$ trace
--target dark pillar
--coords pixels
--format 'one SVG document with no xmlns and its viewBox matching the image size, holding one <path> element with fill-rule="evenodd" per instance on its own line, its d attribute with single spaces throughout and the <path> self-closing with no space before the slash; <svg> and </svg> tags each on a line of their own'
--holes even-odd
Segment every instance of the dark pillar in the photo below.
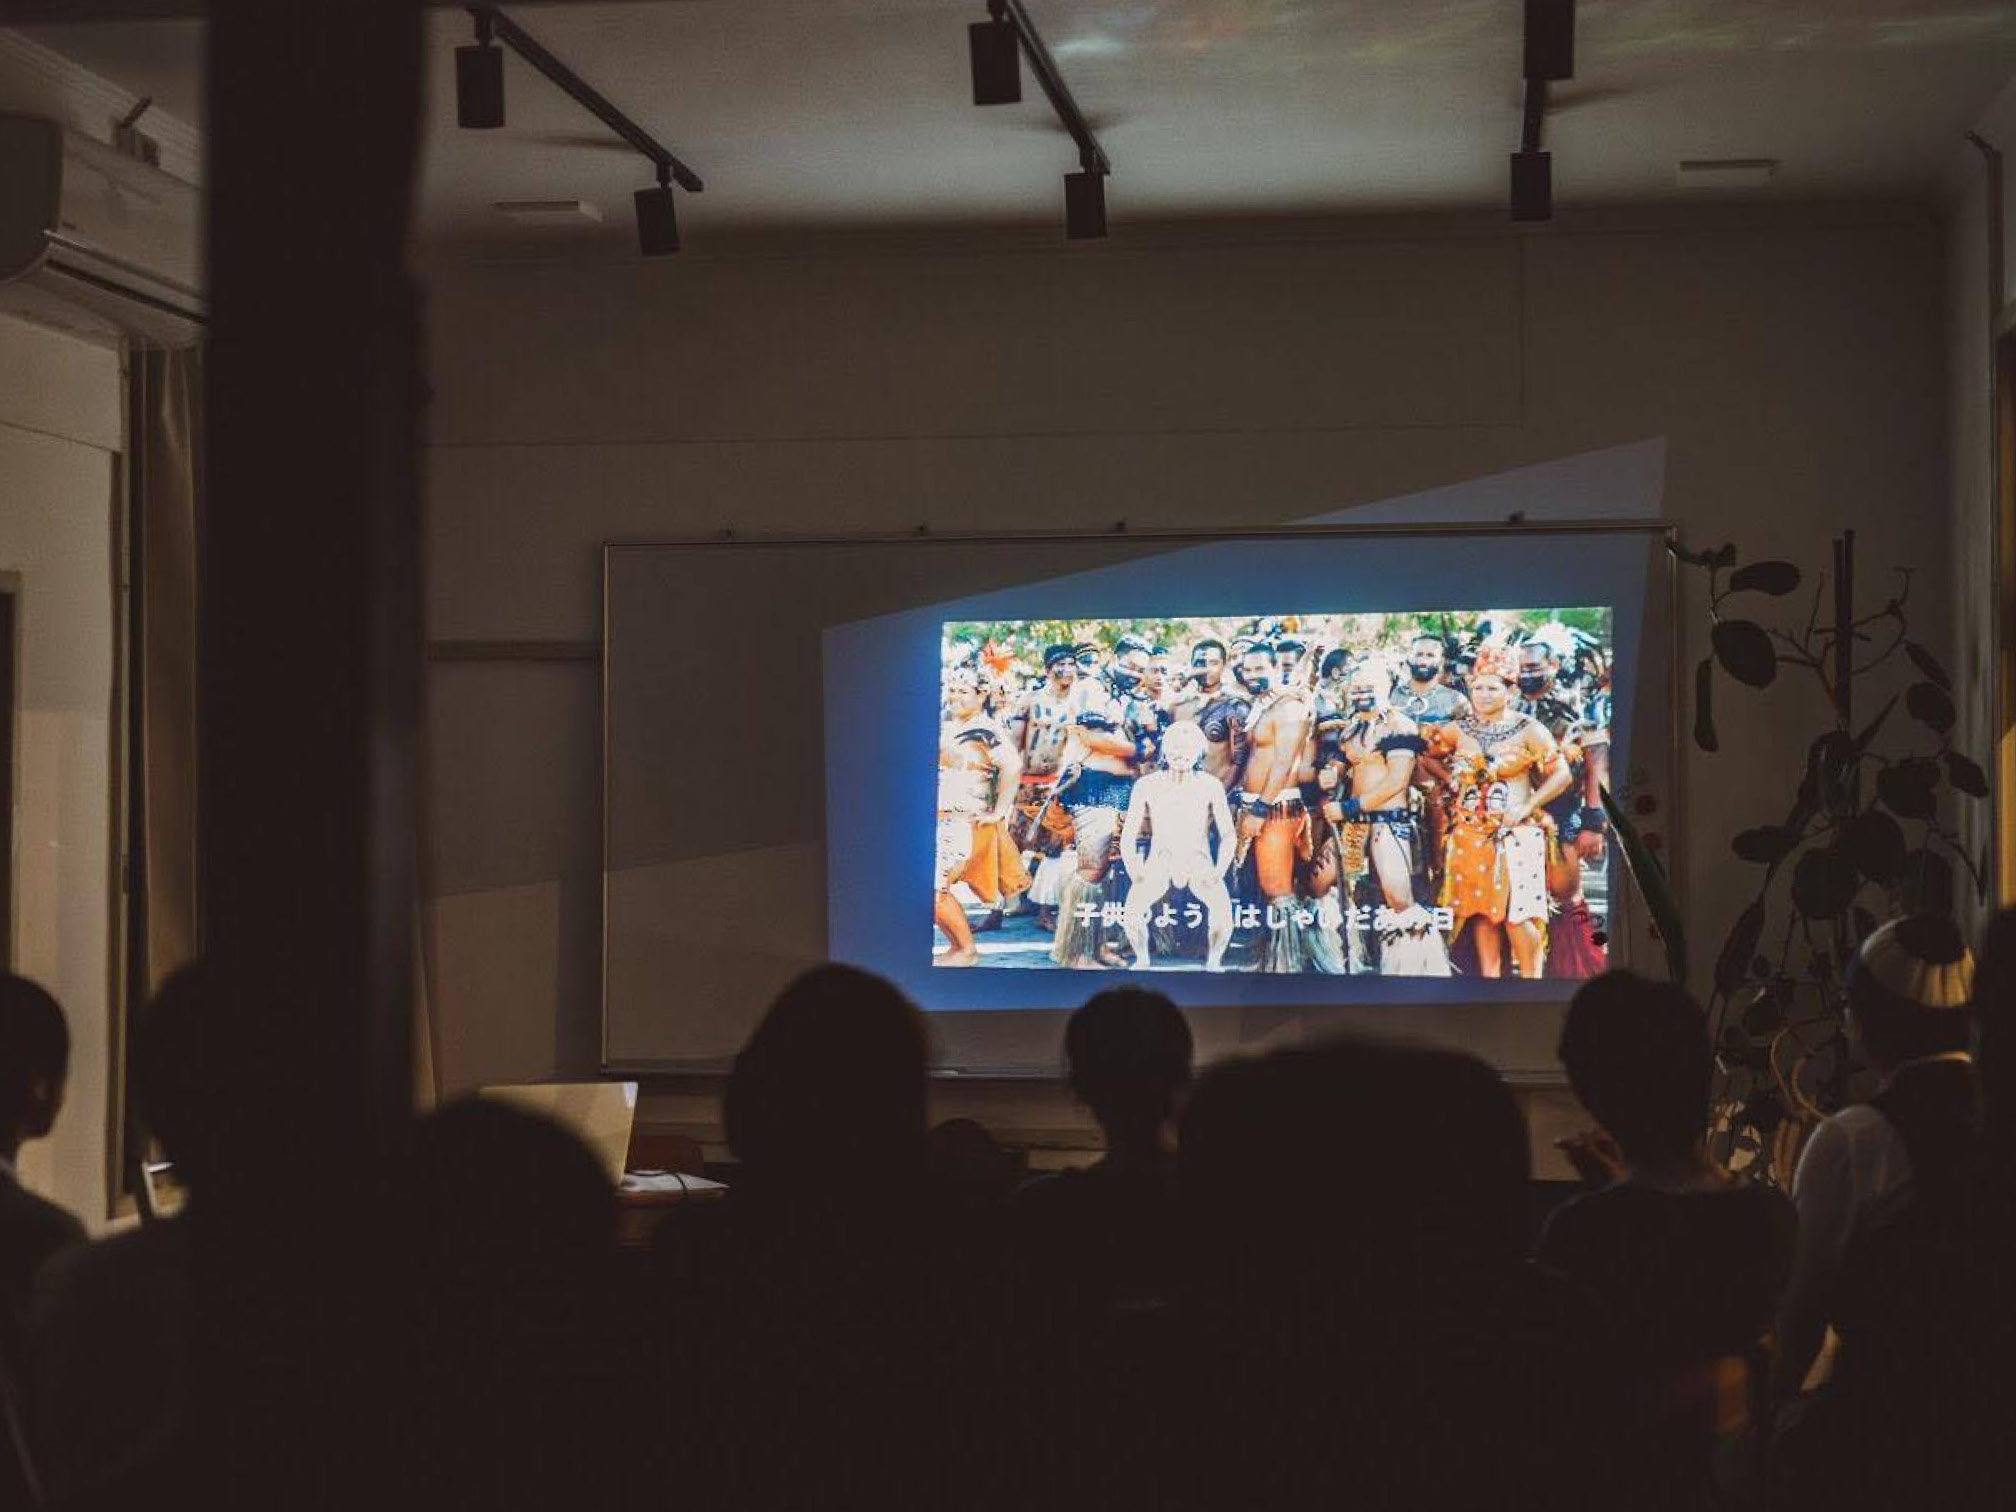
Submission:
<svg viewBox="0 0 2016 1512">
<path fill-rule="evenodd" d="M 212 0 L 208 66 L 210 352 L 201 642 L 203 935 L 222 998 L 211 1050 L 221 1113 L 216 1168 L 197 1192 L 203 1482 L 228 1505 L 313 1506 L 348 1501 L 340 1456 L 363 1365 L 348 1301 L 358 1290 L 368 1237 L 357 1228 L 373 1157 L 408 1108 L 419 632 L 416 468 L 416 294 L 403 268 L 420 104 L 417 0 L 356 0 L 312 9 L 268 0 Z"/>
</svg>

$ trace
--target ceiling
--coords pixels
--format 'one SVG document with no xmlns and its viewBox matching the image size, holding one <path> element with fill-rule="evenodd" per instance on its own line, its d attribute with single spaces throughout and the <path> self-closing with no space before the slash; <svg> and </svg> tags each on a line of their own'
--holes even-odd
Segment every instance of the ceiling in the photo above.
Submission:
<svg viewBox="0 0 2016 1512">
<path fill-rule="evenodd" d="M 1519 128 L 1520 0 L 1026 0 L 1115 167 L 1108 194 L 1112 220 L 1396 211 L 1500 205 Z M 659 0 L 653 3 L 510 6 L 512 17 L 703 175 L 707 192 L 680 200 L 688 240 L 712 228 L 995 222 L 1061 217 L 1061 176 L 1077 164 L 1032 78 L 1018 107 L 971 106 L 964 27 L 985 14 L 981 0 Z M 1559 206 L 1673 199 L 1679 159 L 1777 158 L 1770 198 L 1831 198 L 1925 193 L 1965 131 L 2016 70 L 2016 4 L 1969 0 L 1581 0 L 1575 81 L 1559 86 L 1547 133 Z M 647 165 L 517 58 L 507 61 L 508 127 L 467 133 L 453 125 L 453 48 L 471 40 L 467 16 L 444 9 L 429 15 L 430 122 L 423 151 L 421 236 L 434 242 L 631 237 L 629 193 L 651 182 Z M 34 39 L 200 125 L 200 22 L 35 26 Z M 581 198 L 604 212 L 601 228 L 529 230 L 503 219 L 494 201 Z"/>
</svg>

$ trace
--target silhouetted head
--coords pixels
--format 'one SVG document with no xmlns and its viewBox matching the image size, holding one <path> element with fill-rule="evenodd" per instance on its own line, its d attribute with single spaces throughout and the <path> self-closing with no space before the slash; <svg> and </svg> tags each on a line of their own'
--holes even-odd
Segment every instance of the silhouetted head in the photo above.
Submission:
<svg viewBox="0 0 2016 1512">
<path fill-rule="evenodd" d="M 1542 1355 L 1526 1335 L 1528 1136 L 1513 1096 L 1483 1062 L 1452 1052 L 1347 1039 L 1219 1066 L 1202 1077 L 1183 1118 L 1176 1173 L 1190 1325 L 1184 1347 L 1212 1364 L 1213 1424 L 1235 1449 L 1209 1499 L 1260 1509 L 1342 1504 L 1423 1508 L 1486 1505 L 1485 1487 L 1451 1494 L 1441 1482 L 1471 1479 L 1451 1445 L 1483 1445 L 1504 1499 L 1520 1505 L 1532 1497 L 1509 1476 L 1517 1458 L 1497 1446 L 1521 1418 L 1510 1392 L 1548 1393 Z"/>
<path fill-rule="evenodd" d="M 1474 1057 L 1447 1051 L 1350 1039 L 1220 1065 L 1200 1080 L 1182 1119 L 1177 1181 L 1198 1269 L 1193 1279 L 1214 1315 L 1228 1308 L 1248 1323 L 1292 1332 L 1318 1319 L 1379 1308 L 1392 1285 L 1424 1288 L 1449 1275 L 1504 1272 L 1519 1265 L 1525 1248 L 1529 1150 L 1523 1116 L 1497 1075 Z"/>
<path fill-rule="evenodd" d="M 1999 1139 L 2016 1142 L 2016 909 L 2003 909 L 1991 919 L 1986 929 L 1974 981 L 1974 1005 L 1976 1012 L 1979 1069 L 1987 1106 L 1990 1131 Z"/>
<path fill-rule="evenodd" d="M 850 1171 L 914 1172 L 920 1167 L 925 1129 L 927 1035 L 917 1010 L 897 988 L 878 976 L 844 965 L 824 965 L 801 975 L 779 995 L 737 1057 L 724 1097 L 723 1116 L 728 1143 L 750 1177 L 790 1183 Z"/>
<path fill-rule="evenodd" d="M 1111 1144 L 1134 1144 L 1153 1137 L 1175 1114 L 1192 1077 L 1193 1036 L 1183 1013 L 1162 993 L 1125 986 L 1098 993 L 1072 1014 L 1066 1025 L 1064 1048 L 1070 1087 L 1101 1123 Z"/>
<path fill-rule="evenodd" d="M 1972 1029 L 1967 1011 L 1974 998 L 1974 960 L 1957 925 L 1945 915 L 1921 913 L 1893 921 L 1870 934 L 1851 961 L 1845 979 L 1850 1028 L 1876 1069 L 1886 1072 L 1910 1060 L 1966 1048 Z"/>
<path fill-rule="evenodd" d="M 176 971 L 164 982 L 139 1019 L 133 1035 L 130 1075 L 141 1116 L 176 1168 L 178 1178 L 193 1191 L 209 1167 L 215 1138 L 216 1090 L 208 1073 L 211 1061 L 206 1051 L 206 1036 L 214 1019 L 212 971 L 203 963 L 193 963 Z"/>
<path fill-rule="evenodd" d="M 1588 980 L 1573 995 L 1561 1033 L 1557 1053 L 1578 1101 L 1615 1140 L 1629 1161 L 1670 1161 L 1691 1155 L 1705 1130 L 1712 1058 L 1702 1011 L 1682 988 L 1618 969 Z"/>
<path fill-rule="evenodd" d="M 0 973 L 0 1150 L 10 1157 L 22 1141 L 47 1136 L 61 1108 L 66 1087 L 70 1047 L 69 1031 L 60 1006 L 46 990 L 24 977 Z"/>
<path fill-rule="evenodd" d="M 400 1475 L 409 1499 L 447 1506 L 548 1506 L 561 1504 L 593 1468 L 595 1434 L 607 1428 L 607 1406 L 595 1395 L 599 1358 L 606 1355 L 615 1239 L 615 1195 L 607 1171 L 576 1136 L 547 1119 L 482 1098 L 453 1102 L 411 1125 L 391 1155 L 379 1227 L 359 1237 L 377 1293 L 363 1313 L 383 1352 L 376 1384 L 395 1456 L 387 1473 Z"/>
<path fill-rule="evenodd" d="M 546 1118 L 476 1096 L 450 1103 L 413 1124 L 391 1178 L 394 1212 L 403 1235 L 416 1243 L 426 1282 L 480 1311 L 543 1303 L 591 1277 L 614 1239 L 615 1197 L 607 1171 L 577 1136 Z"/>
</svg>

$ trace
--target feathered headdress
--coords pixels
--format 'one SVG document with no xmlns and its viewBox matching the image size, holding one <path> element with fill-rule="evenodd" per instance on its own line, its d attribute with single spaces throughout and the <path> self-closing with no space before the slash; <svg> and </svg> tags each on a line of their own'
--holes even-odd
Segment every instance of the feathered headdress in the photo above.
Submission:
<svg viewBox="0 0 2016 1512">
<path fill-rule="evenodd" d="M 1492 676 L 1507 682 L 1514 681 L 1518 674 L 1518 657 L 1513 648 L 1500 641 L 1490 641 L 1481 644 L 1476 648 L 1469 672 L 1469 677 Z"/>
</svg>

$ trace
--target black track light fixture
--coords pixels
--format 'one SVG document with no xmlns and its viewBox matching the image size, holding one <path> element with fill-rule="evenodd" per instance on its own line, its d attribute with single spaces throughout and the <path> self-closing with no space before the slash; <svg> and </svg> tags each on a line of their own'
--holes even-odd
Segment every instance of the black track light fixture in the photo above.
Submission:
<svg viewBox="0 0 2016 1512">
<path fill-rule="evenodd" d="M 1089 167 L 1081 171 L 1066 175 L 1064 180 L 1066 208 L 1067 237 L 1074 240 L 1104 238 L 1107 234 L 1106 212 L 1104 190 L 1104 173 Z"/>
<path fill-rule="evenodd" d="M 658 256 L 676 253 L 680 247 L 669 169 L 661 164 L 658 170 L 658 184 L 654 187 L 636 191 L 634 196 L 640 251 L 644 256 Z"/>
<path fill-rule="evenodd" d="M 1006 16 L 1004 3 L 990 4 L 990 19 L 969 25 L 969 49 L 971 62 L 974 105 L 983 106 L 1019 103 L 1021 98 L 1020 40 L 1014 25 Z"/>
<path fill-rule="evenodd" d="M 1551 82 L 1571 78 L 1574 71 L 1575 0 L 1525 0 L 1523 66 L 1524 92 L 1520 149 L 1509 157 L 1511 217 L 1514 222 L 1544 222 L 1552 219 L 1551 155 L 1543 149 L 1544 128 Z"/>
<path fill-rule="evenodd" d="M 647 256 L 666 255 L 680 250 L 672 186 L 697 194 L 705 188 L 700 176 L 495 6 L 469 6 L 476 23 L 477 46 L 457 49 L 458 121 L 464 127 L 493 128 L 503 125 L 502 49 L 491 44 L 500 42 L 573 99 L 655 167 L 656 186 L 634 194 L 640 249 Z"/>
<path fill-rule="evenodd" d="M 1574 78 L 1575 0 L 1524 0 L 1523 77 L 1530 80 L 1562 81 Z"/>
<path fill-rule="evenodd" d="M 503 52 L 493 41 L 491 19 L 479 11 L 475 17 L 476 44 L 456 49 L 456 93 L 458 126 L 467 129 L 498 129 L 505 124 Z"/>
<path fill-rule="evenodd" d="M 1112 167 L 1021 0 L 987 0 L 989 19 L 968 27 L 975 105 L 1017 103 L 1021 98 L 1021 60 L 1025 58 L 1064 130 L 1078 148 L 1081 171 L 1065 175 L 1066 223 L 1069 239 L 1098 239 L 1107 235 L 1104 182 Z"/>
<path fill-rule="evenodd" d="M 1516 152 L 1510 156 L 1511 219 L 1515 222 L 1544 222 L 1552 219 L 1551 153 L 1536 150 Z"/>
</svg>

